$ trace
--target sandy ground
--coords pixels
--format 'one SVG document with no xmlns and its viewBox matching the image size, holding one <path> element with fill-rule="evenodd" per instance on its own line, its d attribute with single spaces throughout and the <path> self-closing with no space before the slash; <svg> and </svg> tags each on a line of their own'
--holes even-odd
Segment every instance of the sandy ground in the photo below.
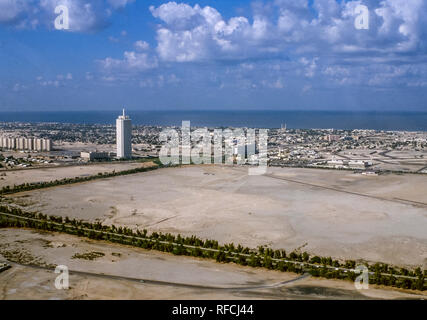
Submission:
<svg viewBox="0 0 427 320">
<path fill-rule="evenodd" d="M 427 189 L 427 177 L 420 175 L 389 175 L 370 177 L 359 175 L 346 171 L 280 168 L 270 168 L 267 176 L 248 176 L 246 168 L 219 166 L 192 166 L 188 167 L 163 169 L 151 172 L 19 194 L 15 201 L 25 205 L 27 210 L 37 210 L 45 213 L 89 220 L 99 220 L 106 224 L 124 225 L 135 228 L 192 235 L 217 240 L 224 243 L 235 242 L 251 247 L 266 245 L 291 251 L 299 247 L 313 254 L 344 259 L 361 259 L 385 262 L 402 266 L 427 266 L 427 211 L 425 193 Z"/>
<path fill-rule="evenodd" d="M 392 200 L 401 199 L 424 203 L 427 207 L 427 176 L 419 174 L 386 174 L 375 176 L 367 176 L 359 174 L 355 174 L 351 171 L 326 170 L 310 169 L 294 169 L 270 168 L 269 172 L 275 175 L 311 184 L 328 187 L 336 188 L 342 190 L 370 195 L 377 196 Z"/>
<path fill-rule="evenodd" d="M 95 175 L 100 172 L 122 171 L 140 167 L 148 164 L 136 163 L 124 163 L 116 162 L 118 163 L 104 164 L 95 164 L 76 166 L 72 166 L 53 168 L 42 168 L 0 172 L 0 188 L 1 188 L 7 185 L 11 186 L 25 183 L 53 181 L 57 179 L 80 177 L 92 175 Z"/>
<path fill-rule="evenodd" d="M 68 235 L 19 229 L 0 229 L 0 262 L 5 255 L 11 260 L 49 265 L 66 265 L 70 272 L 70 290 L 57 290 L 54 285 L 55 279 L 58 275 L 52 270 L 33 268 L 12 263 L 12 268 L 0 274 L 0 299 L 177 299 L 259 299 L 419 299 L 427 297 L 421 293 L 372 286 L 367 290 L 356 290 L 352 282 L 307 277 L 300 279 L 299 275 L 256 268 L 244 267 L 232 264 L 221 264 L 211 261 L 187 257 L 179 257 L 167 254 L 103 242 L 89 240 Z M 76 254 L 89 253 L 97 252 L 105 255 L 92 260 L 72 257 Z M 291 280 L 295 281 L 279 285 L 278 283 Z M 72 271 L 83 272 L 77 274 Z"/>
</svg>

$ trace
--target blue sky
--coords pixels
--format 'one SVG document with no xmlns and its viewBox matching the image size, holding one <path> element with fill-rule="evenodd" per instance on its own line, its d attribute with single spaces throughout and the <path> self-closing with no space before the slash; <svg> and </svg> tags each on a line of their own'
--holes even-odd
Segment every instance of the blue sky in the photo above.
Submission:
<svg viewBox="0 0 427 320">
<path fill-rule="evenodd" d="M 253 1 L 231 0 L 205 0 L 180 2 L 132 0 L 0 0 L 0 111 L 43 110 L 113 110 L 124 106 L 136 110 L 187 110 L 191 109 L 254 110 L 368 110 L 427 111 L 427 0 L 346 1 L 326 0 L 277 0 Z M 69 30 L 56 30 L 53 25 L 57 15 L 54 11 L 59 4 L 69 7 Z M 369 8 L 369 30 L 355 29 L 356 8 L 361 3 Z"/>
</svg>

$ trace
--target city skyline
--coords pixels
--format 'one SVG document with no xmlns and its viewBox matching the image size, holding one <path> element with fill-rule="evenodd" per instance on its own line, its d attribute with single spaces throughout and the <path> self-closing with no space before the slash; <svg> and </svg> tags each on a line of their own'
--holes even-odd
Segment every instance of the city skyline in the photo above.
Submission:
<svg viewBox="0 0 427 320">
<path fill-rule="evenodd" d="M 79 0 L 71 2 L 53 1 L 0 1 L 0 111 L 114 110 L 117 105 L 125 104 L 130 110 L 264 110 L 365 110 L 424 111 L 427 92 L 426 18 L 421 14 L 427 10 L 425 1 L 414 1 L 410 7 L 398 0 L 379 1 L 373 0 L 360 2 L 369 9 L 369 29 L 355 29 L 357 1 L 242 1 L 153 1 L 149 3 L 138 1 L 93 1 L 88 8 Z M 57 17 L 54 6 L 69 3 L 69 30 L 56 30 L 54 23 Z"/>
</svg>

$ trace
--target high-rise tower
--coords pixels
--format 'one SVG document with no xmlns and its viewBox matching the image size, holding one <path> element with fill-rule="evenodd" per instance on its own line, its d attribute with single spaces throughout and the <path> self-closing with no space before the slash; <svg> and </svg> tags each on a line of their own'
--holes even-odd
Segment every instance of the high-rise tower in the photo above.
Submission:
<svg viewBox="0 0 427 320">
<path fill-rule="evenodd" d="M 117 118 L 116 123 L 116 132 L 117 154 L 117 158 L 122 159 L 128 159 L 132 158 L 132 144 L 131 146 L 132 130 L 131 119 L 125 115 L 125 109 L 123 109 L 123 114 Z"/>
</svg>

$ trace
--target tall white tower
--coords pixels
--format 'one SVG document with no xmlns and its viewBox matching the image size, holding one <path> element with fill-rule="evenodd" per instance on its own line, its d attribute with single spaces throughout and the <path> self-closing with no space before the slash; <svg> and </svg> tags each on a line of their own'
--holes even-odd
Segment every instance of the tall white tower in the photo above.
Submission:
<svg viewBox="0 0 427 320">
<path fill-rule="evenodd" d="M 128 159 L 132 158 L 132 144 L 131 146 L 132 130 L 131 119 L 125 115 L 125 109 L 123 109 L 123 114 L 117 118 L 116 123 L 116 132 L 117 154 L 117 158 L 122 159 Z"/>
</svg>

